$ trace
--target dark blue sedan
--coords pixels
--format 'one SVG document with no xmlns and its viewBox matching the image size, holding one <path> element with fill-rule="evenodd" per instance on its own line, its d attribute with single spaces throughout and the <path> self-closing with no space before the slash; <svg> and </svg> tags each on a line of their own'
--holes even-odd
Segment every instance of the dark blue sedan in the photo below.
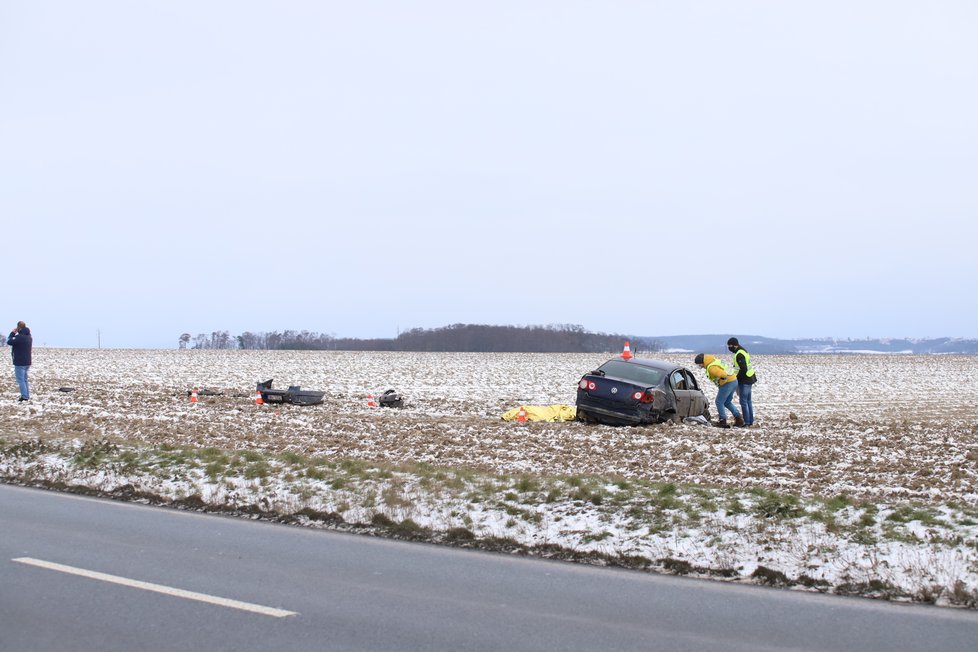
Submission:
<svg viewBox="0 0 978 652">
<path fill-rule="evenodd" d="M 686 368 L 667 362 L 635 358 L 629 359 L 615 358 L 604 363 L 597 369 L 583 376 L 578 385 L 576 404 L 578 420 L 613 425 L 633 425 L 664 422 L 668 420 L 681 421 L 688 417 L 702 416 L 709 420 L 708 400 L 700 389 L 692 372 Z"/>
</svg>

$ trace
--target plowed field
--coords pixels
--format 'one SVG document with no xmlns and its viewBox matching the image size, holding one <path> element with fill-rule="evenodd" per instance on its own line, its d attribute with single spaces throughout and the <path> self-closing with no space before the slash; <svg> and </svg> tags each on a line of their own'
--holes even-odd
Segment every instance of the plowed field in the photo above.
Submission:
<svg viewBox="0 0 978 652">
<path fill-rule="evenodd" d="M 756 428 L 723 430 L 685 424 L 619 428 L 571 423 L 514 423 L 501 421 L 500 414 L 520 404 L 573 404 L 577 380 L 611 356 L 574 354 L 483 354 L 37 349 L 31 373 L 33 397 L 29 404 L 18 404 L 12 369 L 0 407 L 6 437 L 102 439 L 140 443 L 260 449 L 393 462 L 426 462 L 441 466 L 465 466 L 506 473 L 595 474 L 730 487 L 758 486 L 805 495 L 847 495 L 869 499 L 978 502 L 978 360 L 968 356 L 755 356 L 760 381 L 754 388 Z M 279 388 L 295 385 L 327 392 L 322 406 L 255 406 L 255 383 L 271 378 Z M 404 409 L 368 408 L 367 397 L 390 388 L 398 390 L 407 399 Z M 693 367 L 692 354 L 657 356 Z M 188 402 L 189 389 L 201 391 L 199 403 Z M 712 403 L 712 386 L 705 388 Z"/>
</svg>

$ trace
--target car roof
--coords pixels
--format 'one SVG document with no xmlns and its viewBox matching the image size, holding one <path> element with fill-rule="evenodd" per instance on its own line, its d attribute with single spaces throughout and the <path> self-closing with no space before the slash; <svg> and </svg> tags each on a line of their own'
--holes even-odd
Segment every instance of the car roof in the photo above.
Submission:
<svg viewBox="0 0 978 652">
<path fill-rule="evenodd" d="M 610 359 L 603 364 L 614 361 L 630 364 L 635 364 L 656 369 L 667 372 L 671 372 L 682 367 L 679 365 L 669 362 L 650 359 L 634 358 L 627 360 L 625 360 L 619 357 Z"/>
</svg>

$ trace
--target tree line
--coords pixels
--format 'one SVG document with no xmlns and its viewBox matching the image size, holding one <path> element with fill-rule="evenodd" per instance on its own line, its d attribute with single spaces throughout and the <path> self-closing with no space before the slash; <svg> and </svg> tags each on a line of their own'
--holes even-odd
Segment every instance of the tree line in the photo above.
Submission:
<svg viewBox="0 0 978 652">
<path fill-rule="evenodd" d="M 461 324 L 429 329 L 417 328 L 400 333 L 396 338 L 337 338 L 330 334 L 290 330 L 259 333 L 246 332 L 232 336 L 227 330 L 192 336 L 186 332 L 179 337 L 179 348 L 184 349 L 306 350 L 397 351 L 432 352 L 538 352 L 549 353 L 568 352 L 591 353 L 620 351 L 624 342 L 629 339 L 633 353 L 661 351 L 661 343 L 651 338 L 586 331 L 581 325 L 562 324 L 543 326 L 505 326 Z"/>
</svg>

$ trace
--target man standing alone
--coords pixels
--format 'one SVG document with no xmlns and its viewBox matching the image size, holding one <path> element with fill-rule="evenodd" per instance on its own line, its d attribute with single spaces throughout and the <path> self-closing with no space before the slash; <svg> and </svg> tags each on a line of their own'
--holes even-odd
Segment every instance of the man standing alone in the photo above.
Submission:
<svg viewBox="0 0 978 652">
<path fill-rule="evenodd" d="M 32 362 L 32 338 L 30 330 L 23 321 L 19 321 L 16 327 L 9 335 L 6 343 L 11 346 L 15 375 L 21 394 L 20 401 L 28 401 L 30 397 L 28 377 L 28 372 Z"/>
<path fill-rule="evenodd" d="M 740 345 L 737 338 L 732 337 L 727 340 L 728 350 L 734 354 L 734 363 L 738 381 L 738 395 L 745 425 L 750 428 L 754 422 L 754 414 L 752 400 L 752 386 L 758 380 L 755 371 L 751 365 L 749 352 Z"/>
</svg>

